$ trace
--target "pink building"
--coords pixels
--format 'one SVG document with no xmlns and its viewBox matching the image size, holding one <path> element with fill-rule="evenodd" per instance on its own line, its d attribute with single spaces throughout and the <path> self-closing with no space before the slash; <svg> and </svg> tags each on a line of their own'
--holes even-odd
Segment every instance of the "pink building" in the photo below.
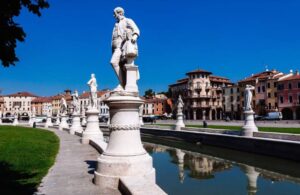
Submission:
<svg viewBox="0 0 300 195">
<path fill-rule="evenodd" d="M 279 81 L 278 84 L 278 103 L 279 111 L 281 111 L 283 115 L 283 119 L 288 120 L 300 120 L 300 76 L 298 71 L 296 71 L 296 73 Z"/>
</svg>

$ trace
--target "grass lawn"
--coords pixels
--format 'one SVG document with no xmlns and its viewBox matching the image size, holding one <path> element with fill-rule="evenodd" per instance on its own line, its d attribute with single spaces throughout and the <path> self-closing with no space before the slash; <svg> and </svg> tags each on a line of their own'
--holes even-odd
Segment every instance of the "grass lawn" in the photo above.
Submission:
<svg viewBox="0 0 300 195">
<path fill-rule="evenodd" d="M 42 179 L 47 173 L 49 168 L 54 164 L 55 158 L 59 148 L 59 139 L 54 133 L 46 130 L 21 127 L 5 126 L 0 126 L 0 194 L 33 194 Z"/>
<path fill-rule="evenodd" d="M 258 127 L 259 131 L 264 132 L 270 132 L 285 133 L 300 134 L 300 128 L 296 128 L 280 127 Z M 232 126 L 214 125 L 208 125 L 208 128 L 220 129 L 233 130 L 241 130 L 241 126 Z M 186 127 L 190 127 L 201 128 L 204 126 L 200 125 L 186 125 Z M 171 126 L 173 125 L 167 124 L 156 124 L 154 125 L 165 126 Z"/>
</svg>

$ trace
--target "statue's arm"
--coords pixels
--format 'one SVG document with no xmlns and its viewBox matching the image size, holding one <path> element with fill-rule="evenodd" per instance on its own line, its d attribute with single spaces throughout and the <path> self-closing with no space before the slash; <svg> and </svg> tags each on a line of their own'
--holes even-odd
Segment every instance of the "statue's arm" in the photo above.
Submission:
<svg viewBox="0 0 300 195">
<path fill-rule="evenodd" d="M 133 35 L 136 34 L 138 36 L 140 36 L 140 31 L 136 24 L 135 23 L 132 19 L 127 19 L 127 25 L 132 29 L 133 33 Z"/>
</svg>

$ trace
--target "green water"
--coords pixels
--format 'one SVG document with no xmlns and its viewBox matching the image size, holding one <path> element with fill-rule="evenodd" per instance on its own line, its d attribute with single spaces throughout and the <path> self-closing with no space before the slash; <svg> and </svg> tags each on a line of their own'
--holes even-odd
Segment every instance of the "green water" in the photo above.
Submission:
<svg viewBox="0 0 300 195">
<path fill-rule="evenodd" d="M 264 194 L 271 195 L 300 195 L 300 164 L 296 162 L 258 155 L 231 150 L 207 146 L 190 144 L 179 142 L 171 142 L 149 138 L 143 138 L 145 148 L 153 158 L 153 163 L 156 170 L 156 174 L 157 184 L 166 192 L 171 195 L 235 195 L 255 194 L 260 195 Z"/>
</svg>

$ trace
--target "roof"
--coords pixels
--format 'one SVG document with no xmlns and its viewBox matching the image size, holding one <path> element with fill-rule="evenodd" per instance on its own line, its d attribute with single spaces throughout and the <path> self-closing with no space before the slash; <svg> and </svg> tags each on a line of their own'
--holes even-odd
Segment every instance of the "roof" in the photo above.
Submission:
<svg viewBox="0 0 300 195">
<path fill-rule="evenodd" d="M 109 92 L 109 90 L 100 90 L 102 91 L 97 91 L 97 96 L 100 97 Z M 90 92 L 86 92 L 82 93 L 79 97 L 80 98 L 89 98 L 89 96 Z"/>
<path fill-rule="evenodd" d="M 231 83 L 229 79 L 224 77 L 214 75 L 210 75 L 209 77 L 210 81 L 215 82 L 227 83 Z"/>
<path fill-rule="evenodd" d="M 283 74 L 277 75 L 280 73 L 282 72 L 280 72 L 275 70 L 271 70 L 269 71 L 265 71 L 255 74 L 254 74 L 251 76 L 239 81 L 240 82 L 244 82 L 255 81 L 256 79 L 261 80 L 266 80 L 272 78 L 276 78 L 274 77 L 279 78 L 281 76 L 283 76 Z"/>
<path fill-rule="evenodd" d="M 38 96 L 33 94 L 29 92 L 25 92 L 27 91 L 23 92 L 19 92 L 12 94 L 6 95 L 4 96 L 13 97 L 38 97 Z"/>
<path fill-rule="evenodd" d="M 150 99 L 146 98 L 144 99 L 145 101 L 145 103 L 158 103 L 167 101 L 167 99 L 155 98 L 148 98 Z"/>
<path fill-rule="evenodd" d="M 299 80 L 300 82 L 300 75 L 299 74 L 295 74 L 293 75 L 288 77 L 281 80 L 282 81 L 296 80 Z"/>
<path fill-rule="evenodd" d="M 212 74 L 212 72 L 201 69 L 197 69 L 186 73 L 186 75 L 195 74 L 195 73 L 199 73 Z"/>
<path fill-rule="evenodd" d="M 168 85 L 170 86 L 174 86 L 188 83 L 188 80 L 190 79 L 186 78 L 182 78 L 184 79 L 180 79 L 176 81 L 176 83 Z"/>
<path fill-rule="evenodd" d="M 39 97 L 35 98 L 33 101 L 32 99 L 32 103 L 41 103 L 52 102 L 52 98 L 50 97 Z"/>
</svg>

